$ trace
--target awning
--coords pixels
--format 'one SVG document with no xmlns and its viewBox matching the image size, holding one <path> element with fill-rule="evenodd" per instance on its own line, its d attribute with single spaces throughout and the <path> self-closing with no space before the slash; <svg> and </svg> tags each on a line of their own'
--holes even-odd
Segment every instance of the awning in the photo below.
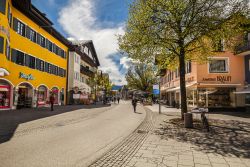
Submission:
<svg viewBox="0 0 250 167">
<path fill-rule="evenodd" d="M 169 89 L 165 92 L 170 92 L 180 90 L 180 85 L 179 87 L 171 88 L 173 89 Z M 195 81 L 194 83 L 193 83 L 186 85 L 186 88 L 193 86 L 197 84 Z"/>
<path fill-rule="evenodd" d="M 0 68 L 0 76 L 6 76 L 10 74 L 6 69 L 2 68 Z"/>
<path fill-rule="evenodd" d="M 206 86 L 217 86 L 224 87 L 222 86 L 233 87 L 240 86 L 243 84 L 218 84 L 214 83 L 216 84 L 210 83 L 199 83 L 199 85 Z"/>
<path fill-rule="evenodd" d="M 6 88 L 0 88 L 0 91 L 10 91 Z"/>
<path fill-rule="evenodd" d="M 250 87 L 247 88 L 240 91 L 234 92 L 236 94 L 250 94 Z"/>
</svg>

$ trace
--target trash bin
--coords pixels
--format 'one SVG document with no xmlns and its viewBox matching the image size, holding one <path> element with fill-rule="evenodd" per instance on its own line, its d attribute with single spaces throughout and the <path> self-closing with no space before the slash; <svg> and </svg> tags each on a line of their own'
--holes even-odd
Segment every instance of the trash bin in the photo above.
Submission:
<svg viewBox="0 0 250 167">
<path fill-rule="evenodd" d="M 184 113 L 184 127 L 187 128 L 193 128 L 193 117 L 192 113 Z"/>
</svg>

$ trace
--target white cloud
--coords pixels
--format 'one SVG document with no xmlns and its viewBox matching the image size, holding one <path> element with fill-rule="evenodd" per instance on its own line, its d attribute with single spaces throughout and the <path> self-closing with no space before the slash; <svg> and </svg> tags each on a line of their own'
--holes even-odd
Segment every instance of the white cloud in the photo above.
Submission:
<svg viewBox="0 0 250 167">
<path fill-rule="evenodd" d="M 59 14 L 59 22 L 63 28 L 71 37 L 76 39 L 93 40 L 98 56 L 101 65 L 101 69 L 105 72 L 111 71 L 110 78 L 117 84 L 126 84 L 124 77 L 120 73 L 118 68 L 115 63 L 108 59 L 109 55 L 117 53 L 118 46 L 117 39 L 117 34 L 124 34 L 124 25 L 119 25 L 114 28 L 101 28 L 96 18 L 95 13 L 95 0 L 69 0 L 68 5 L 62 8 Z M 122 83 L 117 82 L 122 79 Z"/>
</svg>

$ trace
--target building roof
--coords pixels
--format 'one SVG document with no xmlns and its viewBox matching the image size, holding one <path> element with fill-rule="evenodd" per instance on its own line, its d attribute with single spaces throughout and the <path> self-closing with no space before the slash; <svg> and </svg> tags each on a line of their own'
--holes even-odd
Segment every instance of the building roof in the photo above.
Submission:
<svg viewBox="0 0 250 167">
<path fill-rule="evenodd" d="M 36 8 L 36 7 L 31 4 L 31 0 L 12 0 L 12 2 L 13 6 L 19 10 L 25 15 L 38 25 L 45 30 L 54 37 L 68 47 L 70 47 L 71 43 L 62 35 L 53 27 L 53 23 L 45 16 L 47 15 L 43 13 Z"/>
<path fill-rule="evenodd" d="M 99 60 L 97 54 L 92 40 L 72 40 L 71 42 L 72 44 L 72 48 L 71 46 L 70 51 L 74 51 L 78 53 L 82 58 L 82 59 L 88 63 L 92 66 L 100 66 Z M 92 55 L 94 60 L 93 60 L 85 53 L 81 51 L 81 46 L 88 46 L 86 47 L 90 48 Z"/>
</svg>

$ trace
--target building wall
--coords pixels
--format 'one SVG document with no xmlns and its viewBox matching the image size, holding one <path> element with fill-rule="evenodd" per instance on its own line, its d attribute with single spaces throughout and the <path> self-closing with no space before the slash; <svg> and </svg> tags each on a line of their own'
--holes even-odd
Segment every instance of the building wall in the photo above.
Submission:
<svg viewBox="0 0 250 167">
<path fill-rule="evenodd" d="M 10 47 L 14 49 L 19 50 L 34 57 L 38 58 L 52 64 L 64 69 L 67 70 L 67 61 L 68 55 L 67 57 L 68 48 L 61 42 L 51 35 L 41 27 L 35 23 L 30 19 L 18 10 L 12 6 L 11 0 L 6 0 L 6 11 L 5 15 L 0 12 L 0 25 L 1 27 L 0 36 L 4 37 L 4 51 L 6 46 L 6 38 L 10 43 Z M 57 89 L 66 91 L 66 80 L 67 76 L 64 77 L 58 76 L 44 72 L 42 72 L 36 69 L 32 69 L 25 66 L 19 65 L 14 63 L 7 59 L 4 53 L 2 55 L 0 52 L 0 67 L 4 68 L 10 72 L 10 75 L 6 76 L 0 78 L 6 80 L 11 83 L 13 87 L 17 87 L 21 83 L 26 82 L 33 86 L 34 89 L 36 89 L 41 85 L 45 85 L 50 91 L 54 87 L 59 88 Z M 12 12 L 12 16 L 18 19 L 46 38 L 48 39 L 66 52 L 66 59 L 59 56 L 45 48 L 41 47 L 41 46 L 25 37 L 22 36 L 15 32 L 13 28 L 9 26 L 7 17 L 8 13 L 8 5 L 9 3 Z M 27 80 L 20 77 L 20 72 L 21 72 L 27 75 L 31 75 L 35 78 L 32 80 Z M 13 21 L 12 24 L 13 27 Z"/>
<path fill-rule="evenodd" d="M 228 58 L 229 62 L 229 72 L 227 73 L 209 73 L 209 68 L 208 64 L 201 64 L 197 66 L 198 71 L 197 76 L 197 82 L 200 83 L 222 84 L 223 84 L 223 82 L 217 80 L 217 77 L 219 76 L 230 77 L 229 80 L 230 81 L 224 81 L 224 83 L 228 84 L 241 84 L 241 86 L 243 86 L 245 77 L 244 64 L 244 58 L 239 56 L 235 56 L 233 53 L 229 52 L 223 52 L 225 53 L 221 53 L 213 57 L 214 58 Z M 216 81 L 209 81 L 205 79 L 210 79 L 208 78 L 212 78 L 216 79 Z"/>
</svg>

